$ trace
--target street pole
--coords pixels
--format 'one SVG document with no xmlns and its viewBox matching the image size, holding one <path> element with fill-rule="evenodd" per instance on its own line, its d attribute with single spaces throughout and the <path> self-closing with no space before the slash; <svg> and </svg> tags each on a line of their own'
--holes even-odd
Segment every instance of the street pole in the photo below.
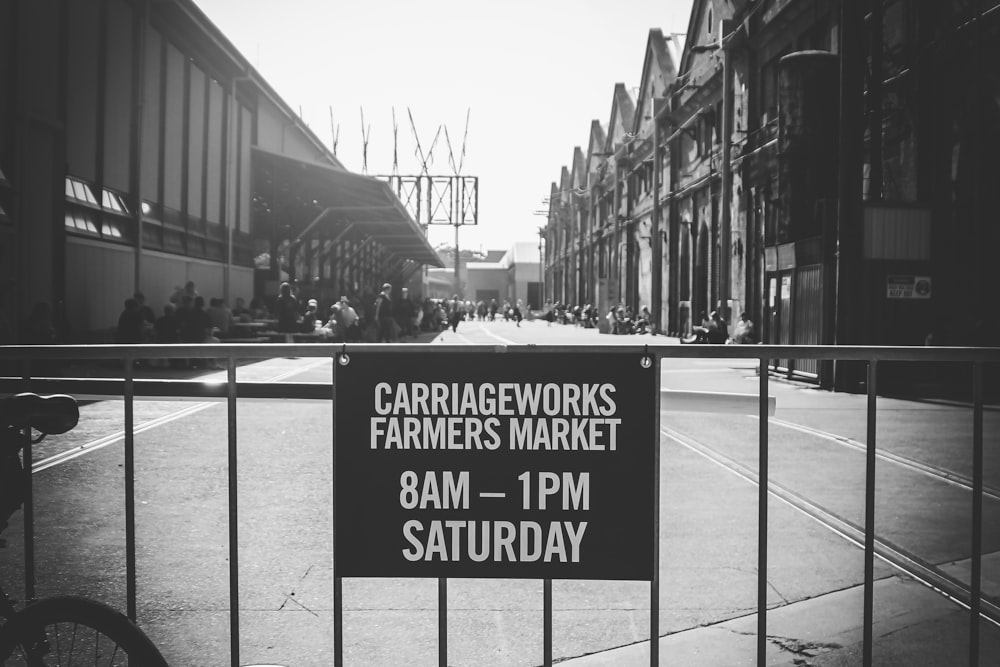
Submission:
<svg viewBox="0 0 1000 667">
<path fill-rule="evenodd" d="M 538 309 L 542 309 L 545 303 L 544 284 L 545 283 L 544 276 L 545 260 L 543 253 L 543 243 L 545 228 L 543 227 L 538 227 L 537 229 L 539 240 L 538 248 L 539 250 L 539 304 L 537 304 Z"/>
<path fill-rule="evenodd" d="M 455 226 L 455 264 L 454 268 L 455 288 L 455 294 L 462 296 L 461 292 L 460 271 L 459 237 L 459 225 L 456 221 Z"/>
<path fill-rule="evenodd" d="M 840 53 L 840 114 L 837 243 L 835 334 L 835 345 L 860 344 L 860 320 L 859 277 L 851 264 L 860 259 L 863 233 L 862 171 L 864 156 L 865 103 L 864 92 L 866 57 L 863 37 L 865 28 L 862 3 L 846 2 L 841 4 Z M 864 380 L 863 367 L 859 362 L 839 361 L 835 363 L 835 388 L 840 391 L 855 391 Z"/>
</svg>

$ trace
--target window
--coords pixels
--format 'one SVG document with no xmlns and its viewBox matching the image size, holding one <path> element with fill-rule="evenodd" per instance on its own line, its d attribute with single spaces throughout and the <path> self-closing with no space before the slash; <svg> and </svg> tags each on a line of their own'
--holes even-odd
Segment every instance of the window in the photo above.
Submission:
<svg viewBox="0 0 1000 667">
<path fill-rule="evenodd" d="M 129 215 L 124 196 L 116 192 L 105 189 L 103 192 L 103 209 L 122 215 Z"/>
<path fill-rule="evenodd" d="M 95 235 L 99 234 L 93 213 L 82 209 L 67 210 L 65 217 L 65 226 L 67 229 L 91 234 Z"/>
<path fill-rule="evenodd" d="M 71 199 L 94 206 L 99 206 L 98 202 L 93 190 L 89 185 L 81 181 L 71 177 L 67 177 L 65 184 L 65 193 L 67 198 Z"/>
<path fill-rule="evenodd" d="M 86 235 L 94 235 L 107 240 L 127 241 L 125 230 L 127 221 L 122 219 L 129 215 L 124 196 L 119 193 L 106 189 L 101 192 L 101 204 L 99 204 L 93 186 L 73 177 L 66 177 L 64 190 L 68 203 L 64 223 L 67 230 Z M 105 215 L 102 215 L 96 209 L 102 209 Z"/>
</svg>

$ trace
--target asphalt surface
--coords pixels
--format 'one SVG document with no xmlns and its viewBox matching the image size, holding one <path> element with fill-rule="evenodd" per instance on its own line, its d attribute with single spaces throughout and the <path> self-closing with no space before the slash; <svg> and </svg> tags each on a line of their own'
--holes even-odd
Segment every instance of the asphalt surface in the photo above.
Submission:
<svg viewBox="0 0 1000 667">
<path fill-rule="evenodd" d="M 240 400 L 238 407 L 238 487 L 240 664 L 329 665 L 333 662 L 332 491 L 332 410 L 327 402 Z M 674 412 L 661 403 L 660 652 L 662 664 L 705 665 L 754 664 L 757 596 L 757 486 L 738 470 L 756 471 L 758 421 L 749 415 Z M 138 620 L 174 665 L 230 665 L 229 521 L 226 410 L 223 403 L 144 401 L 136 403 Z M 79 592 L 125 609 L 124 523 L 120 400 L 84 405 L 80 426 L 69 435 L 49 438 L 35 450 L 36 463 L 89 443 L 108 444 L 35 473 L 39 595 Z M 971 408 L 960 403 L 878 399 L 878 450 L 892 456 L 877 463 L 876 525 L 879 538 L 960 581 L 969 581 L 971 495 L 955 481 L 971 475 Z M 863 553 L 854 542 L 793 504 L 771 497 L 768 527 L 768 664 L 858 665 L 862 630 Z M 864 505 L 865 396 L 831 393 L 774 378 L 768 386 L 778 405 L 769 427 L 770 480 L 848 523 L 864 525 Z M 479 579 L 448 582 L 448 664 L 536 665 L 542 663 L 542 582 Z M 348 579 L 344 581 L 344 652 L 346 664 L 438 664 L 437 582 L 429 580 Z M 591 664 L 649 664 L 649 583 L 554 581 L 553 654 L 557 660 Z M 968 612 L 907 574 L 879 560 L 875 562 L 876 664 L 949 665 L 967 663 Z M 634 344 L 663 338 L 606 336 L 572 326 L 467 322 L 435 339 L 448 344 Z M 663 359 L 661 385 L 669 389 L 757 394 L 758 378 L 752 361 L 710 359 Z M 332 360 L 282 358 L 240 367 L 237 378 L 330 382 Z M 984 503 L 983 592 L 1000 602 L 1000 503 L 988 497 Z M 16 515 L 0 553 L 5 588 L 21 595 L 21 515 Z M 989 405 L 985 417 L 985 480 L 987 488 L 1000 489 L 1000 411 Z M 981 664 L 1000 663 L 1000 628 L 982 620 Z"/>
</svg>

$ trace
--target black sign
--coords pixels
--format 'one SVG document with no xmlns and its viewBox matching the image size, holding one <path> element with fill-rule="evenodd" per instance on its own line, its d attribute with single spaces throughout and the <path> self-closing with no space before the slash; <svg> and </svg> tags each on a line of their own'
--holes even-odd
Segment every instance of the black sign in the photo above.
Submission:
<svg viewBox="0 0 1000 667">
<path fill-rule="evenodd" d="M 347 364 L 337 363 L 334 448 L 336 556 L 337 575 L 348 577 L 467 577 L 651 580 L 653 576 L 655 415 L 659 404 L 657 365 L 639 353 L 598 354 L 430 353 L 351 354 Z"/>
</svg>

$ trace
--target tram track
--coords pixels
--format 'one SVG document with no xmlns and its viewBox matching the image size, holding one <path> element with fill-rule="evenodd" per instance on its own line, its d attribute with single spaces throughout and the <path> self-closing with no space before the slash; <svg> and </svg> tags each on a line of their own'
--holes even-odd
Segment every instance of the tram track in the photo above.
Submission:
<svg viewBox="0 0 1000 667">
<path fill-rule="evenodd" d="M 893 568 L 930 588 L 966 609 L 971 609 L 971 592 L 970 587 L 909 551 L 876 536 L 874 542 L 875 556 Z M 808 517 L 839 537 L 860 549 L 864 549 L 865 533 L 863 528 L 774 480 L 768 479 L 767 490 L 770 496 Z M 757 472 L 713 447 L 677 430 L 661 425 L 661 435 L 686 448 L 758 488 L 761 480 Z M 1000 607 L 984 597 L 980 601 L 982 618 L 1000 628 Z"/>
<path fill-rule="evenodd" d="M 876 449 L 875 456 L 884 461 L 898 465 L 952 486 L 971 492 L 973 488 L 973 481 L 967 477 L 946 469 L 921 462 L 917 460 L 885 450 Z M 772 417 L 767 421 L 771 424 L 827 440 L 861 453 L 868 451 L 866 445 L 851 438 L 778 418 Z M 992 500 L 1000 501 L 1000 489 L 984 484 L 983 496 Z M 754 419 L 758 419 L 757 415 L 750 415 Z"/>
<path fill-rule="evenodd" d="M 36 474 L 125 440 L 126 432 L 122 430 L 79 444 L 32 463 L 32 474 Z M 135 427 L 132 433 L 137 434 L 158 428 L 179 419 L 183 419 L 219 404 L 216 400 L 209 402 L 199 402 L 155 418 Z M 264 382 L 275 383 L 280 382 L 323 365 L 332 363 L 332 359 L 322 358 L 299 368 L 287 370 L 265 379 Z M 211 375 L 201 379 L 206 382 L 217 382 Z"/>
</svg>

